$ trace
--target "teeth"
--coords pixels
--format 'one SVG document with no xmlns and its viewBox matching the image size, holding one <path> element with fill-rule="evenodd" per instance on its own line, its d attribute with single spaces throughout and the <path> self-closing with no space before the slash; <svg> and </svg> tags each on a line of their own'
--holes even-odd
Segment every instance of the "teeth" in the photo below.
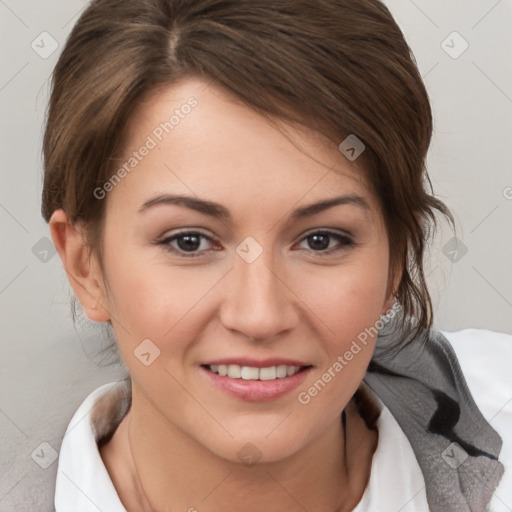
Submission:
<svg viewBox="0 0 512 512">
<path fill-rule="evenodd" d="M 276 366 L 272 367 L 260 368 L 259 374 L 260 380 L 275 380 L 277 377 Z"/>
<path fill-rule="evenodd" d="M 241 370 L 241 378 L 245 380 L 259 380 L 259 369 L 254 367 L 248 367 L 244 366 Z"/>
<path fill-rule="evenodd" d="M 276 374 L 277 378 L 283 378 L 287 376 L 287 369 L 286 365 L 280 365 L 276 367 Z"/>
<path fill-rule="evenodd" d="M 293 375 L 297 371 L 297 367 L 295 366 L 287 366 L 286 368 L 287 376 Z"/>
<path fill-rule="evenodd" d="M 238 365 L 228 365 L 227 368 L 227 376 L 231 378 L 241 378 L 241 367 Z"/>
<path fill-rule="evenodd" d="M 274 380 L 278 378 L 284 378 L 296 374 L 300 369 L 300 367 L 283 365 L 261 368 L 233 365 L 210 365 L 209 370 L 221 376 L 226 376 L 233 378 L 247 380 Z"/>
</svg>

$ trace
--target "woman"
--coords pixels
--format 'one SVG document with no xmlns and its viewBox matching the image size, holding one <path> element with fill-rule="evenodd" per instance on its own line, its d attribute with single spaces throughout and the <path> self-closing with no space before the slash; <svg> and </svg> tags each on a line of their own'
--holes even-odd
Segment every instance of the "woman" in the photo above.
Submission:
<svg viewBox="0 0 512 512">
<path fill-rule="evenodd" d="M 432 329 L 432 310 L 423 270 L 423 254 L 438 211 L 452 221 L 450 211 L 429 191 L 425 160 L 433 127 L 428 97 L 404 37 L 385 6 L 377 0 L 301 2 L 97 0 L 86 9 L 72 31 L 56 67 L 44 142 L 45 174 L 42 210 L 75 294 L 89 319 L 110 324 L 130 378 L 98 388 L 84 401 L 68 427 L 61 449 L 55 501 L 57 512 L 72 510 L 147 511 L 343 511 L 390 510 L 476 511 L 506 503 L 510 477 L 503 472 L 510 452 L 502 450 L 502 437 L 485 418 L 473 400 L 447 336 Z M 510 349 L 510 338 L 496 333 L 464 332 L 451 338 L 469 353 L 485 341 L 494 353 Z M 503 386 L 498 397 L 505 404 L 509 391 Z M 494 377 L 505 375 L 496 361 Z"/>
</svg>

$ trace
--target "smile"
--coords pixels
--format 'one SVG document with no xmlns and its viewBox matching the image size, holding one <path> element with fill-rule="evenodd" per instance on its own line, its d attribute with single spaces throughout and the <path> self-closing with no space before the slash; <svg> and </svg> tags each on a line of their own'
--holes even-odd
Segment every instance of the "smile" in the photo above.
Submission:
<svg viewBox="0 0 512 512">
<path fill-rule="evenodd" d="M 255 402 L 274 400 L 284 396 L 301 385 L 314 366 L 295 361 L 258 361 L 250 360 L 237 362 L 233 361 L 217 361 L 200 365 L 203 374 L 215 388 L 235 398 Z"/>
<path fill-rule="evenodd" d="M 277 366 L 262 367 L 262 368 L 232 364 L 228 365 L 221 364 L 219 365 L 206 365 L 207 369 L 216 374 L 236 379 L 251 380 L 258 380 L 265 381 L 279 379 L 289 377 L 294 375 L 306 367 L 281 365 Z"/>
</svg>

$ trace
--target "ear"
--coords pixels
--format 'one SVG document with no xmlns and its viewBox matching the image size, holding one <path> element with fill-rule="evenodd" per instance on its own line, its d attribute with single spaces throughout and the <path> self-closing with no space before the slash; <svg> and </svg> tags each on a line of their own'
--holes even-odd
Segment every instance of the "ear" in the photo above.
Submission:
<svg viewBox="0 0 512 512">
<path fill-rule="evenodd" d="M 395 296 L 394 294 L 390 294 L 387 299 L 381 311 L 381 315 L 385 315 L 389 312 L 392 307 L 395 300 Z"/>
<path fill-rule="evenodd" d="M 385 315 L 393 306 L 401 279 L 402 275 L 402 268 L 396 268 L 394 274 L 391 269 L 390 271 L 388 279 L 388 284 L 387 295 L 383 307 L 381 311 L 381 315 Z"/>
<path fill-rule="evenodd" d="M 87 317 L 96 322 L 107 322 L 110 318 L 110 314 L 107 308 L 108 303 L 99 265 L 96 258 L 90 253 L 83 230 L 78 226 L 72 225 L 64 211 L 60 209 L 54 212 L 49 222 L 49 226 L 52 238 L 61 259 L 72 289 L 80 302 Z"/>
</svg>

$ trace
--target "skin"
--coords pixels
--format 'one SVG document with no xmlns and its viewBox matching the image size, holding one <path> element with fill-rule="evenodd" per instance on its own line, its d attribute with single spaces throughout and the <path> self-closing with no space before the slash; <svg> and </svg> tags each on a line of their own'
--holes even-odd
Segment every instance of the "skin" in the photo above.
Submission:
<svg viewBox="0 0 512 512">
<path fill-rule="evenodd" d="M 378 433 L 368 429 L 349 402 L 362 380 L 374 349 L 374 338 L 306 406 L 298 401 L 298 393 L 309 389 L 365 329 L 372 326 L 392 305 L 388 239 L 378 202 L 362 178 L 358 163 L 348 161 L 339 151 L 336 144 L 303 127 L 273 123 L 240 103 L 222 87 L 190 76 L 173 86 L 152 94 L 139 105 L 129 125 L 124 154 L 119 157 L 120 165 L 145 142 L 148 135 L 191 95 L 199 103 L 107 196 L 106 218 L 102 240 L 102 266 L 95 254 L 88 256 L 81 226 L 71 225 L 62 209 L 55 212 L 50 222 L 51 232 L 72 286 L 88 317 L 97 322 L 111 321 L 121 353 L 133 381 L 132 407 L 109 442 L 100 453 L 127 510 L 270 511 L 318 511 L 351 510 L 361 498 L 368 480 Z M 295 358 L 314 366 L 300 387 L 277 400 L 257 403 L 233 397 L 214 387 L 204 375 L 199 365 L 208 360 L 234 356 Z M 231 223 L 182 206 L 165 204 L 139 211 L 145 202 L 164 193 L 181 194 L 219 203 L 230 211 Z M 340 195 L 357 195 L 365 200 L 367 208 L 352 204 L 338 205 L 298 220 L 291 219 L 292 210 Z M 214 242 L 202 237 L 197 257 L 187 257 L 175 238 L 166 245 L 155 243 L 184 229 L 213 237 Z M 356 245 L 346 245 L 334 236 L 327 238 L 329 249 L 318 249 L 307 236 L 325 229 L 351 238 Z M 133 353 L 143 339 L 151 339 L 161 354 L 147 367 Z M 249 264 L 235 250 L 248 235 L 254 238 L 264 251 Z M 257 448 L 262 457 L 253 467 L 242 464 L 237 453 L 249 442 Z M 346 435 L 341 427 L 340 414 L 346 406 L 347 420 Z"/>
</svg>

